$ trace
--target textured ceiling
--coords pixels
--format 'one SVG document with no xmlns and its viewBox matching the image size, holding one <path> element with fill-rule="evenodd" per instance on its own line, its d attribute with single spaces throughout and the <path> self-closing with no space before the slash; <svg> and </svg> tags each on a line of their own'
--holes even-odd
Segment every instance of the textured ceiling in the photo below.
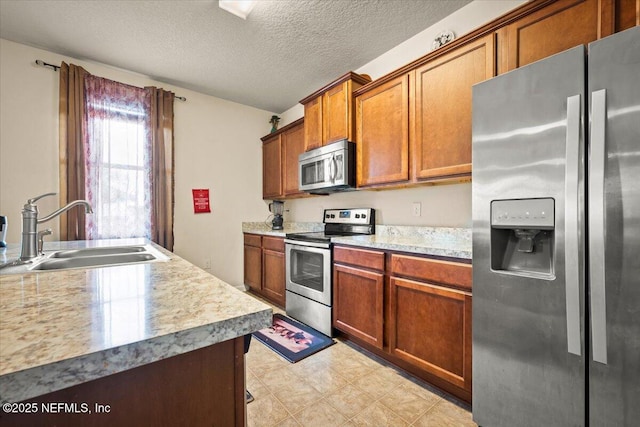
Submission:
<svg viewBox="0 0 640 427">
<path fill-rule="evenodd" d="M 0 0 L 0 37 L 80 59 L 96 61 L 147 75 L 154 79 L 240 103 L 279 113 L 295 105 L 298 101 L 348 71 L 357 69 L 388 50 L 420 32 L 471 1 L 467 0 L 259 0 L 246 21 L 219 9 L 217 0 L 201 1 L 36 1 Z"/>
</svg>

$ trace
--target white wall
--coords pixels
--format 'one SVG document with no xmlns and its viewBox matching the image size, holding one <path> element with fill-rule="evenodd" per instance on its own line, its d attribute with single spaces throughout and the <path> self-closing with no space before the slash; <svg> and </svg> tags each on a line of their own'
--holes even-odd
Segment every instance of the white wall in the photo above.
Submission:
<svg viewBox="0 0 640 427">
<path fill-rule="evenodd" d="M 373 191 L 359 191 L 319 198 L 298 199 L 286 202 L 285 209 L 289 210 L 285 216 L 285 221 L 322 221 L 321 208 L 364 207 L 372 207 L 377 209 L 377 222 L 382 224 L 466 227 L 471 227 L 471 183 L 448 185 L 428 186 L 399 190 Z M 374 80 L 399 68 L 428 53 L 436 36 L 443 30 L 452 30 L 458 38 L 522 4 L 526 0 L 476 0 L 360 68 L 353 71 L 370 75 Z M 303 106 L 297 104 L 280 115 L 282 126 L 304 116 Z M 412 216 L 411 208 L 412 202 L 422 202 L 422 215 L 418 217 Z"/>
<path fill-rule="evenodd" d="M 243 283 L 242 221 L 262 221 L 270 214 L 262 198 L 262 155 L 260 138 L 271 130 L 268 121 L 272 113 L 154 81 L 144 76 L 100 64 L 83 61 L 0 39 L 0 215 L 8 216 L 8 242 L 20 243 L 21 210 L 26 199 L 46 192 L 59 191 L 58 144 L 58 73 L 35 65 L 36 58 L 55 65 L 63 61 L 81 65 L 93 74 L 137 86 L 153 85 L 172 90 L 178 95 L 187 97 L 187 102 L 175 101 L 175 253 L 204 268 L 206 257 L 211 260 L 213 274 L 238 287 Z M 212 203 L 212 214 L 193 214 L 191 192 L 192 188 L 210 188 Z M 38 204 L 41 214 L 47 214 L 58 207 L 58 197 L 41 200 Z M 59 225 L 57 219 L 43 225 L 54 229 L 50 240 L 58 240 Z"/>
</svg>

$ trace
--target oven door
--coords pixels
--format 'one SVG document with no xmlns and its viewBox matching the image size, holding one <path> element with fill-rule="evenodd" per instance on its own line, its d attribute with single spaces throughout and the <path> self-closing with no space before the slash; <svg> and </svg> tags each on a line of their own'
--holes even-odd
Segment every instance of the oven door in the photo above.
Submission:
<svg viewBox="0 0 640 427">
<path fill-rule="evenodd" d="M 328 306 L 332 305 L 331 278 L 331 249 L 314 247 L 288 243 L 285 245 L 286 251 L 286 289 L 297 294 L 308 298 Z"/>
</svg>

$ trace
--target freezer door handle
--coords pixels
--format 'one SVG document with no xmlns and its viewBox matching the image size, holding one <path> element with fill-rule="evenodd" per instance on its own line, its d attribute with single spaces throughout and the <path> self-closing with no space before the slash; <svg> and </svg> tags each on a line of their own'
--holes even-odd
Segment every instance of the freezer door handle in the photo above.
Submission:
<svg viewBox="0 0 640 427">
<path fill-rule="evenodd" d="M 591 106 L 592 110 L 591 119 L 590 144 L 589 195 L 589 248 L 591 327 L 591 336 L 593 360 L 607 365 L 607 347 L 605 281 L 605 243 L 606 239 L 605 224 L 604 190 L 606 158 L 605 142 L 606 102 L 606 89 L 592 92 Z"/>
<path fill-rule="evenodd" d="M 580 248 L 581 232 L 581 211 L 579 207 L 580 171 L 581 160 L 580 156 L 581 104 L 580 94 L 567 98 L 566 164 L 565 169 L 565 287 L 567 334 L 568 352 L 580 356 L 581 352 L 580 307 L 580 282 L 582 261 Z"/>
</svg>

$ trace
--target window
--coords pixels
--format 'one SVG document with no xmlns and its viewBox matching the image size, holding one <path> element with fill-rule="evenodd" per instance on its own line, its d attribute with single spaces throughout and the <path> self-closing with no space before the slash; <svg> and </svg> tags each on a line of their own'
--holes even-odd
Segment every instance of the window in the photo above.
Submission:
<svg viewBox="0 0 640 427">
<path fill-rule="evenodd" d="M 93 207 L 94 214 L 88 216 L 86 224 L 87 238 L 94 239 L 141 237 L 151 238 L 151 162 L 150 105 L 148 92 L 144 89 L 131 86 L 94 76 L 87 76 L 85 80 L 86 88 L 86 112 L 87 122 L 84 147 L 85 153 L 85 188 L 87 199 Z"/>
</svg>

